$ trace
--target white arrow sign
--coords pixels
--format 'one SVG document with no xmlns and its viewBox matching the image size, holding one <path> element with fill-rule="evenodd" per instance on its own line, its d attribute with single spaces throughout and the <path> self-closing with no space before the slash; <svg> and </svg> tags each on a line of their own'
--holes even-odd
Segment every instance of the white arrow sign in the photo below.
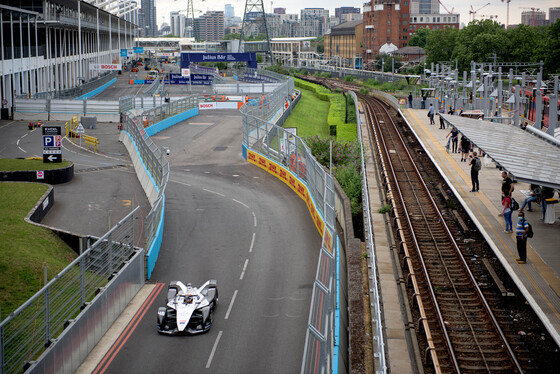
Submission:
<svg viewBox="0 0 560 374">
<path fill-rule="evenodd" d="M 52 162 L 57 159 L 57 157 L 52 155 L 49 155 L 47 158 L 48 160 Z"/>
</svg>

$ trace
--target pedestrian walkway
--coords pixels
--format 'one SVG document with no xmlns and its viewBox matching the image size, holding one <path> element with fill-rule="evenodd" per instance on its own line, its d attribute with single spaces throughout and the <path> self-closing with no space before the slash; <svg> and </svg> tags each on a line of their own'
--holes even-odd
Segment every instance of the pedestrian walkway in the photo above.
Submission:
<svg viewBox="0 0 560 374">
<path fill-rule="evenodd" d="M 483 159 L 483 166 L 479 174 L 480 192 L 471 192 L 470 165 L 466 162 L 460 162 L 461 154 L 446 149 L 447 139 L 450 129 L 439 129 L 439 123 L 430 126 L 425 110 L 403 109 L 402 113 L 443 175 L 455 190 L 458 198 L 463 201 L 467 210 L 520 290 L 546 326 L 556 343 L 560 345 L 560 220 L 556 219 L 553 224 L 545 224 L 542 220 L 542 210 L 537 204 L 533 204 L 533 212 L 525 211 L 525 217 L 533 226 L 534 238 L 528 239 L 527 264 L 518 264 L 514 259 L 518 257 L 515 233 L 504 233 L 505 225 L 503 217 L 499 216 L 501 209 L 501 187 L 502 183 L 501 170 L 489 159 Z M 513 196 L 521 205 L 525 198 L 521 191 L 530 189 L 527 183 L 516 183 Z M 514 211 L 514 219 L 518 215 Z"/>
</svg>

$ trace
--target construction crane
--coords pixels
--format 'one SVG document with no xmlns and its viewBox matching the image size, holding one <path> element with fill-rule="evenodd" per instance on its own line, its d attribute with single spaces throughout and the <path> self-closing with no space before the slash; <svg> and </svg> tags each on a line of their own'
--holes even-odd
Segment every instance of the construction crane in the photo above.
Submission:
<svg viewBox="0 0 560 374">
<path fill-rule="evenodd" d="M 475 11 L 472 5 L 471 4 L 471 9 L 468 13 L 472 15 L 472 18 L 473 22 L 476 18 L 476 13 L 482 9 L 492 4 L 490 3 L 488 3 L 484 5 L 476 10 Z"/>
<path fill-rule="evenodd" d="M 445 6 L 441 0 L 438 0 L 439 4 L 446 10 L 448 14 L 453 14 L 454 8 L 451 9 L 451 11 Z"/>
<path fill-rule="evenodd" d="M 506 2 L 507 6 L 507 14 L 506 29 L 509 27 L 509 8 L 511 0 L 501 0 L 502 2 Z"/>
<path fill-rule="evenodd" d="M 528 7 L 518 7 L 521 9 L 530 9 L 531 11 L 531 26 L 535 27 L 535 12 L 540 11 L 540 8 Z"/>
</svg>

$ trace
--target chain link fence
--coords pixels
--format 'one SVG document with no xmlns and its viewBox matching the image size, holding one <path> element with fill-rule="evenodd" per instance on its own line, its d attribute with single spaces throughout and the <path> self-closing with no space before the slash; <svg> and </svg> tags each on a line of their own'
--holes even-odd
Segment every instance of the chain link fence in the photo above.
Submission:
<svg viewBox="0 0 560 374">
<path fill-rule="evenodd" d="M 0 374 L 21 373 L 47 349 L 82 310 L 108 283 L 139 249 L 134 247 L 134 216 L 138 207 L 84 252 L 30 299 L 0 323 Z"/>
<path fill-rule="evenodd" d="M 292 134 L 276 124 L 282 122 L 292 109 L 290 102 L 295 91 L 293 79 L 267 71 L 259 71 L 259 74 L 266 74 L 283 82 L 275 91 L 243 106 L 241 110 L 243 117 L 243 145 L 249 150 L 255 152 L 289 171 L 292 177 L 287 177 L 288 182 L 300 196 L 307 196 L 306 201 L 316 223 L 320 220 L 324 221 L 323 230 L 323 240 L 313 290 L 301 372 L 306 373 L 331 372 L 333 366 L 338 367 L 338 363 L 333 361 L 334 334 L 335 324 L 337 266 L 336 260 L 335 203 L 334 181 L 332 177 L 313 156 L 309 148 L 302 139 Z M 302 181 L 308 191 L 306 195 L 304 187 L 299 187 L 297 181 Z"/>
</svg>

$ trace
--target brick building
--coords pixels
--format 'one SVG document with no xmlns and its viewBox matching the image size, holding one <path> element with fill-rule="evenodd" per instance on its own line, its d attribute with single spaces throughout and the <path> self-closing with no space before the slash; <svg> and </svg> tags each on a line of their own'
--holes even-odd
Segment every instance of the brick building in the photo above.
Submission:
<svg viewBox="0 0 560 374">
<path fill-rule="evenodd" d="M 368 5 L 364 5 L 363 20 L 364 29 L 363 58 L 365 68 L 372 68 L 374 63 L 374 59 L 383 45 L 389 43 L 393 44 L 399 48 L 406 46 L 409 39 L 409 29 L 410 1 L 406 0 L 371 0 Z"/>
<path fill-rule="evenodd" d="M 439 13 L 439 2 L 435 0 L 371 0 L 364 4 L 363 13 L 364 37 L 363 47 L 364 68 L 373 68 L 373 61 L 382 46 L 392 44 L 399 49 L 406 47 L 412 35 L 419 29 L 425 27 L 435 30 L 447 27 L 460 28 L 460 14 Z"/>
</svg>

